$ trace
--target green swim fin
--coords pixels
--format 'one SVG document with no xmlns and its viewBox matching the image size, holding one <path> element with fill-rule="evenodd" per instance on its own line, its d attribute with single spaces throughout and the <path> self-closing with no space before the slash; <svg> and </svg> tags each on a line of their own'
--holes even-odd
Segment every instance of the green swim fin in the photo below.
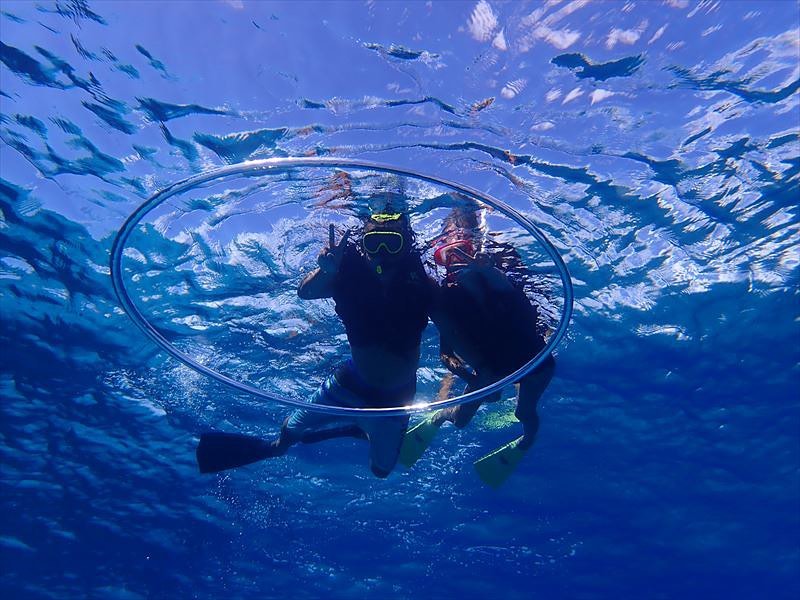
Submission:
<svg viewBox="0 0 800 600">
<path fill-rule="evenodd" d="M 430 444 L 435 436 L 440 426 L 433 423 L 433 417 L 428 417 L 406 432 L 400 452 L 398 460 L 404 467 L 409 468 L 415 464 L 423 454 Z"/>
<path fill-rule="evenodd" d="M 518 446 L 523 437 L 520 437 L 481 458 L 474 463 L 475 468 L 481 480 L 488 485 L 494 488 L 499 488 L 514 471 L 525 454 L 526 450 L 520 449 Z"/>
</svg>

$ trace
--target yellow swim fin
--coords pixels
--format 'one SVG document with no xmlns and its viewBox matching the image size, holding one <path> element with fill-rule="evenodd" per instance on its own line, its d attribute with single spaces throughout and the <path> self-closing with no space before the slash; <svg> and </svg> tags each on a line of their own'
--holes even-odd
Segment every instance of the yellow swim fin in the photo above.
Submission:
<svg viewBox="0 0 800 600">
<path fill-rule="evenodd" d="M 409 468 L 415 464 L 424 453 L 437 433 L 440 426 L 433 423 L 433 417 L 428 417 L 406 432 L 400 451 L 398 462 L 407 468 Z"/>
<path fill-rule="evenodd" d="M 527 451 L 519 448 L 519 444 L 523 437 L 521 437 L 497 449 L 476 461 L 475 460 L 474 466 L 481 480 L 488 485 L 494 488 L 499 488 L 514 471 Z"/>
</svg>

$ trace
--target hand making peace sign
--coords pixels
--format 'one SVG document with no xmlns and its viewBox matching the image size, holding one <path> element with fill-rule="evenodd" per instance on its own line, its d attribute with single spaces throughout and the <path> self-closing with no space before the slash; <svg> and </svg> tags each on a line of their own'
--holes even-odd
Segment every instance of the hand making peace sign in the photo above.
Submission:
<svg viewBox="0 0 800 600">
<path fill-rule="evenodd" d="M 338 245 L 335 242 L 335 235 L 334 224 L 329 224 L 329 242 L 327 247 L 323 249 L 318 258 L 318 263 L 319 267 L 322 272 L 332 274 L 337 272 L 341 263 L 346 247 L 346 243 L 351 233 L 349 229 L 344 233 Z"/>
</svg>

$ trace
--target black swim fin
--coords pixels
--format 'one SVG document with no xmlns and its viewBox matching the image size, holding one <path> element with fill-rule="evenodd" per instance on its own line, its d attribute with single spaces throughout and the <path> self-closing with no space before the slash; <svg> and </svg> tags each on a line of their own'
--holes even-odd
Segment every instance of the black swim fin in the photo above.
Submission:
<svg viewBox="0 0 800 600">
<path fill-rule="evenodd" d="M 219 432 L 209 432 L 201 435 L 196 452 L 197 463 L 201 473 L 212 473 L 247 465 L 268 458 L 277 454 L 272 444 L 261 438 L 239 434 Z"/>
</svg>

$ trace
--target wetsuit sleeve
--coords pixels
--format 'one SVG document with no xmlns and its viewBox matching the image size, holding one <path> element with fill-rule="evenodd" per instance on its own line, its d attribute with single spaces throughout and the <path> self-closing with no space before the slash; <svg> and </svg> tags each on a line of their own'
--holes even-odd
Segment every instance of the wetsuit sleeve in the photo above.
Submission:
<svg viewBox="0 0 800 600">
<path fill-rule="evenodd" d="M 308 300 L 315 299 L 329 298 L 333 297 L 338 273 L 329 273 L 323 272 L 319 267 L 308 275 L 301 283 L 298 288 L 298 296 L 302 299 Z"/>
<path fill-rule="evenodd" d="M 301 299 L 314 299 L 333 298 L 336 294 L 339 285 L 342 279 L 342 273 L 348 269 L 352 263 L 354 249 L 352 245 L 348 244 L 344 251 L 341 262 L 337 271 L 332 273 L 327 273 L 318 268 L 313 271 L 303 280 L 298 288 L 298 294 Z"/>
</svg>

